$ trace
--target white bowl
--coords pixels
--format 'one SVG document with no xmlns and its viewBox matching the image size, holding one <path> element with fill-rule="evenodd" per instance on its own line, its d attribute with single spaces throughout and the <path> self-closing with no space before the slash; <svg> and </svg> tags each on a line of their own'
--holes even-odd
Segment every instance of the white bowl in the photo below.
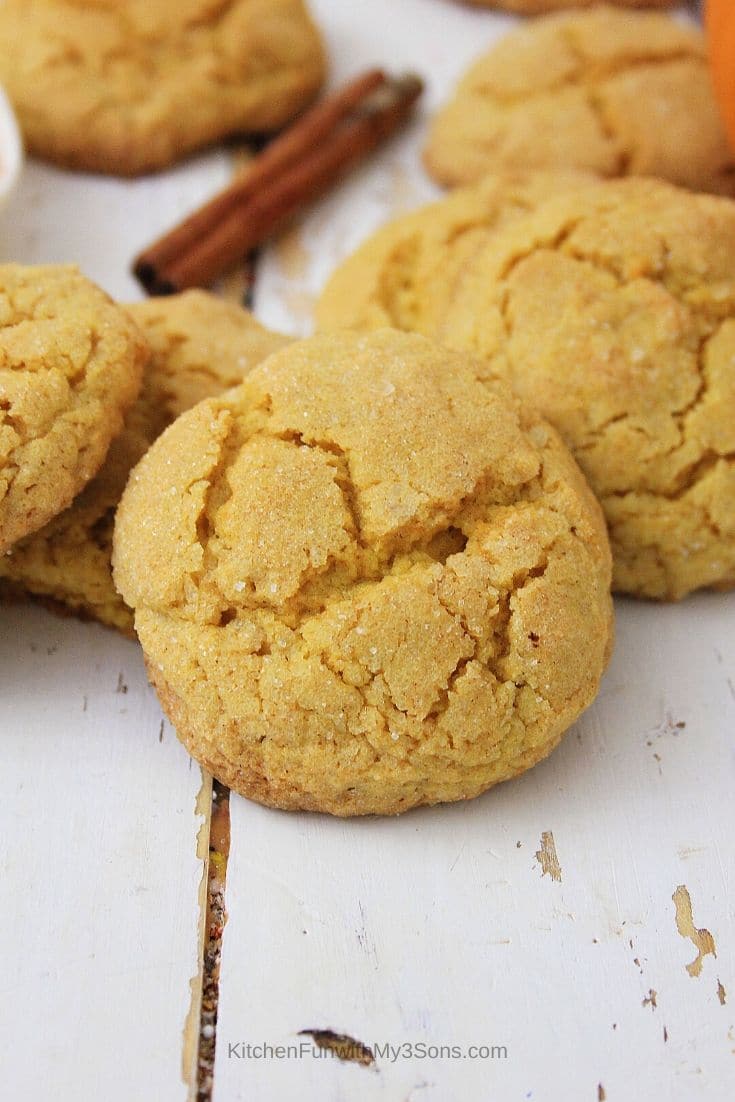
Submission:
<svg viewBox="0 0 735 1102">
<path fill-rule="evenodd" d="M 19 177 L 23 159 L 23 148 L 19 129 L 14 113 L 5 93 L 0 87 L 0 207 L 4 204 L 16 184 Z"/>
</svg>

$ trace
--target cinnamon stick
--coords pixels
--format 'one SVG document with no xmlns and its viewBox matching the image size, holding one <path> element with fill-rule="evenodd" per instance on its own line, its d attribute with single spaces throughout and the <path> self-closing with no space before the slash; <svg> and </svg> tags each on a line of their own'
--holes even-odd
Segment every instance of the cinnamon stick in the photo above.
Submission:
<svg viewBox="0 0 735 1102">
<path fill-rule="evenodd" d="M 134 264 L 135 275 L 150 294 L 166 294 L 196 286 L 206 286 L 280 228 L 299 208 L 318 197 L 367 155 L 406 119 L 423 87 L 421 79 L 411 74 L 393 79 L 380 70 L 371 70 L 315 106 L 269 146 L 229 187 L 139 255 Z"/>
</svg>

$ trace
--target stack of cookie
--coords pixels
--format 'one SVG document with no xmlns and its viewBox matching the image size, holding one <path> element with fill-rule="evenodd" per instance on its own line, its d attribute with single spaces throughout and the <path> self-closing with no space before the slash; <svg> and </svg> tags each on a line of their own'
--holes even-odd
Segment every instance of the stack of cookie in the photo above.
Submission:
<svg viewBox="0 0 735 1102">
<path fill-rule="evenodd" d="M 401 812 L 417 805 L 470 798 L 547 756 L 595 694 L 613 646 L 612 591 L 661 600 L 735 584 L 735 202 L 715 193 L 729 192 L 734 168 L 706 82 L 701 37 L 663 17 L 601 11 L 552 18 L 515 32 L 472 71 L 432 128 L 426 163 L 443 182 L 468 186 L 382 229 L 333 275 L 318 306 L 319 335 L 298 343 L 263 329 L 246 312 L 200 292 L 119 308 L 73 269 L 0 269 L 0 587 L 35 594 L 138 636 L 163 706 L 192 754 L 235 790 L 269 805 L 346 815 Z M 113 164 L 93 126 L 87 148 L 71 136 L 50 145 L 41 113 L 32 109 L 32 143 L 68 163 Z M 124 153 L 129 171 L 162 163 L 172 154 L 152 144 L 150 158 Z M 133 3 L 142 41 L 156 39 L 156 20 Z M 14 69 L 25 82 L 30 62 L 19 47 Z M 130 111 L 131 134 L 151 122 Z M 195 20 L 189 34 L 215 33 Z M 119 18 L 102 4 L 111 32 Z M 50 5 L 31 4 L 37 20 Z"/>
<path fill-rule="evenodd" d="M 603 508 L 613 556 L 613 590 L 659 600 L 676 600 L 700 588 L 726 589 L 735 585 L 735 209 L 735 169 L 707 74 L 704 39 L 699 32 L 662 16 L 622 14 L 604 6 L 583 15 L 549 17 L 512 32 L 470 71 L 432 125 L 424 161 L 443 185 L 464 185 L 445 199 L 389 223 L 361 246 L 331 277 L 316 308 L 320 330 L 380 331 L 385 326 L 423 334 L 447 348 L 472 355 L 479 382 L 505 380 L 525 408 L 537 408 L 559 431 Z"/>
<path fill-rule="evenodd" d="M 3 445 L 0 526 L 3 586 L 42 596 L 127 631 L 134 622 L 162 701 L 192 753 L 237 790 L 271 805 L 348 814 L 401 811 L 418 804 L 470 797 L 532 765 L 549 752 L 596 692 L 611 649 L 610 553 L 600 508 L 555 430 L 516 400 L 502 380 L 466 354 L 451 354 L 419 336 L 388 330 L 369 336 L 342 334 L 293 343 L 263 329 L 243 311 L 199 292 L 121 309 L 73 269 L 0 266 L 0 385 Z M 115 585 L 109 567 L 114 524 Z"/>
<path fill-rule="evenodd" d="M 677 599 L 700 587 L 730 587 L 735 579 L 735 202 L 719 197 L 692 194 L 659 181 L 635 179 L 597 183 L 575 181 L 571 189 L 533 205 L 534 198 L 550 190 L 547 176 L 517 174 L 486 179 L 478 190 L 460 192 L 379 232 L 334 274 L 318 307 L 322 328 L 392 326 L 423 332 L 450 347 L 467 350 L 483 362 L 482 374 L 503 375 L 523 400 L 537 407 L 561 433 L 602 504 L 607 518 L 615 561 L 615 590 L 656 599 Z"/>
<path fill-rule="evenodd" d="M 245 310 L 206 293 L 194 291 L 121 309 L 71 267 L 30 268 L 0 265 L 0 404 L 3 446 L 0 455 L 0 591 L 7 595 L 33 594 L 60 608 L 93 618 L 132 635 L 134 618 L 115 590 L 110 564 L 115 511 L 131 470 L 157 436 L 185 409 L 240 382 L 253 366 L 288 340 L 263 328 Z"/>
<path fill-rule="evenodd" d="M 383 227 L 333 274 L 316 309 L 320 329 L 388 326 L 417 332 L 481 358 L 485 371 L 504 376 L 522 400 L 537 407 L 562 434 L 604 508 L 612 543 L 615 591 L 656 599 L 677 599 L 701 587 L 727 588 L 735 584 L 735 209 L 732 199 L 684 190 L 667 181 L 708 192 L 733 193 L 735 168 L 709 82 L 703 35 L 663 15 L 627 15 L 604 6 L 586 14 L 547 17 L 512 32 L 474 66 L 434 121 L 426 150 L 427 167 L 445 184 L 465 183 L 447 198 Z"/>
</svg>

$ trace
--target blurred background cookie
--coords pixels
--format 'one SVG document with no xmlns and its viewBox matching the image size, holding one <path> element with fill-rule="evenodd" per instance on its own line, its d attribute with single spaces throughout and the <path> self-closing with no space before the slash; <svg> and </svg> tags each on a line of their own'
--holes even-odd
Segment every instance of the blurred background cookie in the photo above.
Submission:
<svg viewBox="0 0 735 1102">
<path fill-rule="evenodd" d="M 138 394 L 147 347 L 142 336 L 127 314 L 72 266 L 29 267 L 9 264 L 0 266 L 0 553 L 7 552 L 17 540 L 36 530 L 63 509 L 97 472 L 114 437 L 120 432 L 126 412 Z"/>
<path fill-rule="evenodd" d="M 424 158 L 429 172 L 444 185 L 470 184 L 489 171 L 511 168 L 581 168 L 609 177 L 633 174 L 657 176 L 696 190 L 730 193 L 735 185 L 735 166 L 711 86 L 704 36 L 696 28 L 684 25 L 663 14 L 626 12 L 603 6 L 587 12 L 548 16 L 511 32 L 473 66 L 460 82 L 453 98 L 434 119 Z"/>
<path fill-rule="evenodd" d="M 492 374 L 505 374 L 521 398 L 537 407 L 559 430 L 587 476 L 605 511 L 614 554 L 614 589 L 655 599 L 676 599 L 697 588 L 735 585 L 735 203 L 728 199 L 694 194 L 660 182 L 634 179 L 601 183 L 554 199 L 489 238 L 465 268 L 437 335 L 445 342 L 482 356 Z"/>
<path fill-rule="evenodd" d="M 71 611 L 92 617 L 132 635 L 133 617 L 113 586 L 111 566 L 112 535 L 115 511 L 131 470 L 155 439 L 183 410 L 240 382 L 253 366 L 286 343 L 287 339 L 262 328 L 246 310 L 203 292 L 191 291 L 181 295 L 149 300 L 127 308 L 146 336 L 151 350 L 139 399 L 128 414 L 123 432 L 113 441 L 107 459 L 97 475 L 69 507 L 37 533 L 18 544 L 0 560 L 0 591 L 43 597 Z"/>
<path fill-rule="evenodd" d="M 293 344 L 258 366 L 241 386 L 184 414 L 153 446 L 132 474 L 118 511 L 114 539 L 115 584 L 135 611 L 135 624 L 160 701 L 192 755 L 233 789 L 266 805 L 339 814 L 396 813 L 421 804 L 469 798 L 545 758 L 595 694 L 611 648 L 610 553 L 600 508 L 555 430 L 511 401 L 506 388 L 478 382 L 479 365 L 416 336 L 384 330 L 367 335 L 330 334 Z"/>
<path fill-rule="evenodd" d="M 162 168 L 197 149 L 236 132 L 268 132 L 280 128 L 312 99 L 323 81 L 325 62 L 320 36 L 302 0 L 70 0 L 6 0 L 0 6 L 0 78 L 16 108 L 29 152 L 68 167 L 128 176 Z"/>
</svg>

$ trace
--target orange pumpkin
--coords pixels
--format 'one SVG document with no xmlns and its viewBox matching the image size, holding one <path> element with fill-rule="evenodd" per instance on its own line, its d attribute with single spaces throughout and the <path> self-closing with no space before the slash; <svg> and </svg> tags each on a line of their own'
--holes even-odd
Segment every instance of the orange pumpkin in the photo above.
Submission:
<svg viewBox="0 0 735 1102">
<path fill-rule="evenodd" d="M 735 3 L 731 0 L 706 0 L 705 17 L 708 36 L 710 65 L 715 92 L 732 146 L 735 148 Z"/>
</svg>

